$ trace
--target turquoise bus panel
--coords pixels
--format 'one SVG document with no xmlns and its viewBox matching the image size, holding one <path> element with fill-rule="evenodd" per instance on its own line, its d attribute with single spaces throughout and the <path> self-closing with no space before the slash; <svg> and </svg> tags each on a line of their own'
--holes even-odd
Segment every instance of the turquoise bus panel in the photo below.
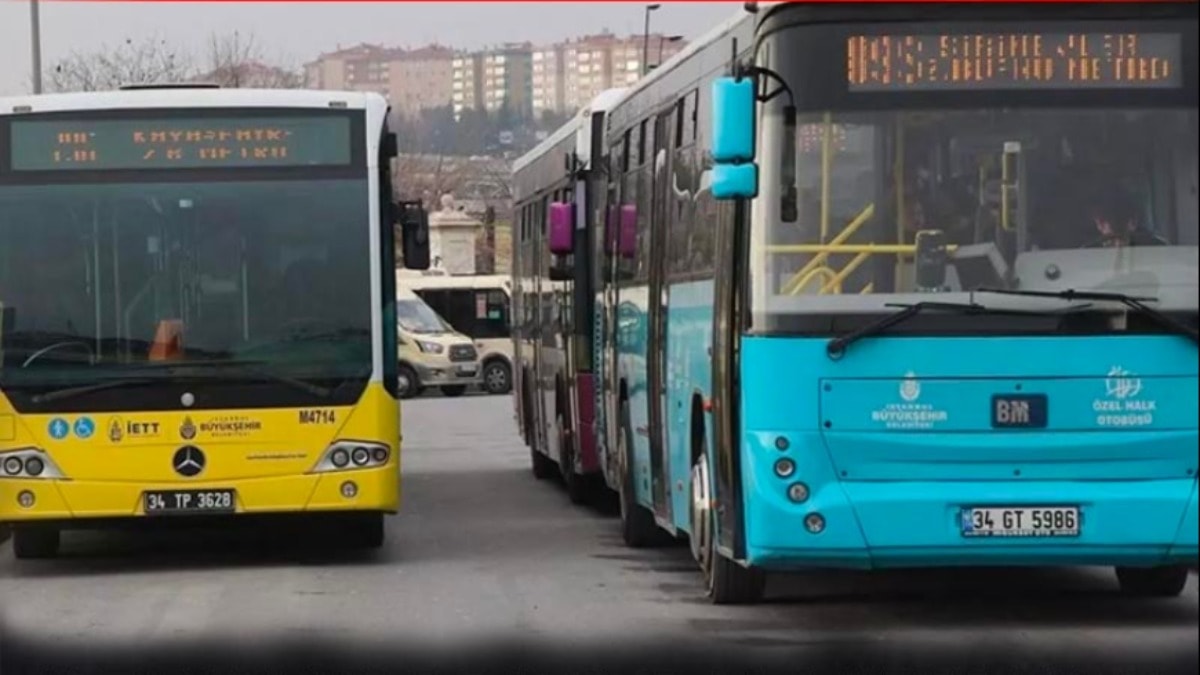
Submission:
<svg viewBox="0 0 1200 675">
<path fill-rule="evenodd" d="M 742 344 L 741 401 L 745 531 L 750 562 L 778 569 L 812 565 L 869 567 L 992 564 L 1151 564 L 1196 558 L 1197 358 L 1195 343 L 1176 336 L 1105 336 L 1101 337 L 873 338 L 860 341 L 838 362 L 826 358 L 824 338 L 745 337 Z M 1078 506 L 1082 525 L 1078 534 L 1070 537 L 966 537 L 960 529 L 963 506 L 1054 506 Z M 1021 395 L 1043 396 L 1044 418 L 1016 428 L 997 427 L 995 395 L 1019 400 Z M 788 486 L 800 480 L 810 488 L 806 501 L 794 504 L 787 495 Z M 824 517 L 824 529 L 814 534 L 805 529 L 805 516 L 815 513 Z M 795 470 L 781 479 L 774 465 L 784 457 L 794 462 Z"/>
</svg>

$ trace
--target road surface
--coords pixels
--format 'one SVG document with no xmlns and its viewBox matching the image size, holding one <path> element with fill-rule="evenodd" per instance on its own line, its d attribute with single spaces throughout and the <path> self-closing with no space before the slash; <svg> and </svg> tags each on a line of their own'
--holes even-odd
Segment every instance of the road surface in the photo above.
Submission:
<svg viewBox="0 0 1200 675">
<path fill-rule="evenodd" d="M 869 655 L 899 669 L 911 659 L 941 655 L 945 668 L 972 658 L 972 667 L 1003 661 L 1012 666 L 1103 664 L 1135 668 L 1183 664 L 1193 671 L 1197 660 L 1197 592 L 1195 578 L 1180 599 L 1135 602 L 1119 597 L 1109 569 L 810 574 L 770 580 L 765 604 L 753 607 L 713 607 L 703 599 L 700 578 L 684 547 L 635 551 L 622 547 L 615 517 L 569 503 L 560 487 L 532 479 L 527 452 L 516 434 L 508 397 L 467 396 L 453 400 L 436 396 L 406 402 L 403 512 L 390 520 L 386 548 L 372 553 L 322 552 L 313 533 L 293 530 L 271 538 L 267 532 L 69 533 L 61 560 L 15 561 L 8 544 L 0 545 L 0 620 L 7 638 L 69 654 L 72 648 L 105 645 L 127 649 L 200 644 L 256 648 L 272 644 L 334 645 L 363 655 L 406 646 L 450 658 L 497 641 L 564 650 L 565 654 L 597 653 L 642 658 L 650 647 L 692 656 L 705 649 L 726 660 L 786 658 L 791 664 Z"/>
</svg>

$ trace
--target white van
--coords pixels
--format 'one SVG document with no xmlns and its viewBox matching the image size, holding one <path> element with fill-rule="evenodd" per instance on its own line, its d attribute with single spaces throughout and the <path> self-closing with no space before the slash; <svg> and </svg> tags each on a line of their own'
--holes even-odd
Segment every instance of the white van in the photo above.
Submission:
<svg viewBox="0 0 1200 675">
<path fill-rule="evenodd" d="M 400 270 L 397 276 L 397 287 L 414 292 L 458 331 L 470 337 L 474 342 L 482 369 L 481 386 L 489 394 L 506 394 L 511 391 L 513 350 L 510 325 L 511 301 L 511 283 L 508 275 L 470 275 L 456 276 Z"/>
<path fill-rule="evenodd" d="M 399 394 L 403 399 L 418 395 L 427 388 L 436 387 L 446 396 L 459 396 L 472 386 L 480 385 L 481 379 L 480 364 L 477 351 L 470 338 L 458 331 L 412 291 L 397 287 L 396 314 L 398 337 L 398 376 Z"/>
</svg>

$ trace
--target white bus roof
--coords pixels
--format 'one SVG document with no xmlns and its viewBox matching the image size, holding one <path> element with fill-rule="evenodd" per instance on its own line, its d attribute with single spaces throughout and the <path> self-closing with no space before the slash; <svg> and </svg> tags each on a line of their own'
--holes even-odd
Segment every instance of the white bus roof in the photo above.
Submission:
<svg viewBox="0 0 1200 675">
<path fill-rule="evenodd" d="M 269 108 L 351 109 L 373 111 L 381 116 L 389 108 L 386 99 L 378 93 L 344 91 L 271 89 L 226 89 L 197 87 L 193 88 L 155 88 L 0 97 L 0 115 L 72 111 L 111 110 L 149 108 Z"/>
<path fill-rule="evenodd" d="M 599 93 L 585 106 L 578 111 L 570 120 L 556 130 L 548 137 L 532 149 L 514 161 L 511 170 L 514 174 L 542 155 L 554 148 L 563 140 L 574 133 L 581 127 L 583 120 L 589 117 L 596 112 L 606 112 L 614 107 L 624 96 L 628 89 L 622 88 L 612 88 Z"/>
<path fill-rule="evenodd" d="M 705 48 L 725 34 L 734 30 L 746 21 L 753 21 L 755 15 L 747 12 L 744 8 L 739 8 L 736 13 L 732 15 L 692 41 L 653 70 L 628 87 L 626 94 L 622 99 L 631 98 L 637 93 L 642 91 L 655 82 L 664 77 L 677 65 Z M 759 8 L 760 13 L 770 6 L 782 3 L 763 3 Z"/>
<path fill-rule="evenodd" d="M 510 279 L 507 275 L 443 275 L 397 274 L 397 286 L 412 289 L 439 288 L 471 288 L 498 287 L 508 290 L 512 287 Z"/>
</svg>

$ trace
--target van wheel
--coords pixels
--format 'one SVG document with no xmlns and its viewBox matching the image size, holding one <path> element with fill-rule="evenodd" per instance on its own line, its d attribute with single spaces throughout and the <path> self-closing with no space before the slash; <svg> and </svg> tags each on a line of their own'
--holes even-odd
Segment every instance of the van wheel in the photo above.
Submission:
<svg viewBox="0 0 1200 675">
<path fill-rule="evenodd" d="M 419 393 L 420 389 L 419 379 L 414 369 L 407 365 L 402 364 L 398 366 L 397 384 L 399 397 L 403 399 L 411 398 L 415 396 Z"/>
<path fill-rule="evenodd" d="M 457 397 L 463 395 L 466 390 L 466 385 L 449 385 L 441 387 L 441 390 L 444 396 L 449 397 Z"/>
<path fill-rule="evenodd" d="M 60 531 L 55 528 L 43 526 L 22 526 L 14 529 L 13 534 L 13 548 L 15 557 L 19 559 L 47 559 L 56 557 L 60 547 Z"/>
<path fill-rule="evenodd" d="M 1115 570 L 1122 593 L 1132 596 L 1147 597 L 1176 597 L 1182 592 L 1187 583 L 1189 571 L 1186 566 L 1139 567 L 1117 567 Z"/>
<path fill-rule="evenodd" d="M 484 367 L 482 375 L 484 383 L 484 388 L 489 394 L 496 395 L 508 394 L 512 388 L 511 367 L 505 362 L 500 360 L 496 360 L 489 363 Z"/>
</svg>

